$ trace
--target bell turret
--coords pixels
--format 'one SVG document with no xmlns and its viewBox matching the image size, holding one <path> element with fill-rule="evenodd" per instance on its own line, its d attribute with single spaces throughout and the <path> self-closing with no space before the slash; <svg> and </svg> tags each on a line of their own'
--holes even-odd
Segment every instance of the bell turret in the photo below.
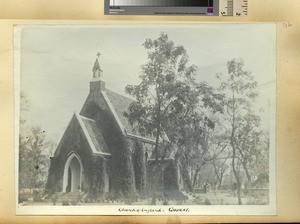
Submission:
<svg viewBox="0 0 300 224">
<path fill-rule="evenodd" d="M 103 72 L 101 68 L 100 69 L 99 59 L 98 61 L 100 55 L 101 55 L 98 51 L 97 56 L 92 70 L 93 72 L 93 78 L 90 83 L 90 91 L 101 91 L 105 90 L 105 82 L 101 79 L 103 79 Z"/>
<path fill-rule="evenodd" d="M 93 79 L 100 79 L 102 78 L 102 74 L 103 72 L 100 67 L 99 61 L 98 60 L 100 55 L 102 55 L 98 52 L 96 60 L 94 64 L 93 71 L 92 69 L 93 73 Z"/>
</svg>

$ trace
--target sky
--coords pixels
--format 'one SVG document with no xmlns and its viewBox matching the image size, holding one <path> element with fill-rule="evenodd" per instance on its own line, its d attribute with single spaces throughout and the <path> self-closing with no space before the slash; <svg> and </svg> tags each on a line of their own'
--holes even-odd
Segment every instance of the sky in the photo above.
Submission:
<svg viewBox="0 0 300 224">
<path fill-rule="evenodd" d="M 98 52 L 102 53 L 99 60 L 103 73 L 103 79 L 106 83 L 106 87 L 125 96 L 124 89 L 126 85 L 139 83 L 140 66 L 146 62 L 147 54 L 142 45 L 147 38 L 156 39 L 162 32 L 167 33 L 169 37 L 175 44 L 184 46 L 189 56 L 189 64 L 194 64 L 198 67 L 197 76 L 197 81 L 205 81 L 214 86 L 218 85 L 215 78 L 216 73 L 226 73 L 226 62 L 234 58 L 242 58 L 245 63 L 245 69 L 251 72 L 259 83 L 260 97 L 258 101 L 258 107 L 265 107 L 270 97 L 275 98 L 274 88 L 276 79 L 276 30 L 274 24 L 255 23 L 257 24 L 206 24 L 140 25 L 91 25 L 87 26 L 67 25 L 33 25 L 17 27 L 15 34 L 16 47 L 15 52 L 20 60 L 15 60 L 15 68 L 20 79 L 20 90 L 26 94 L 31 106 L 26 115 L 29 125 L 40 126 L 51 140 L 58 142 L 62 136 L 74 112 L 79 112 L 89 92 L 89 82 L 92 78 L 92 69 Z"/>
</svg>

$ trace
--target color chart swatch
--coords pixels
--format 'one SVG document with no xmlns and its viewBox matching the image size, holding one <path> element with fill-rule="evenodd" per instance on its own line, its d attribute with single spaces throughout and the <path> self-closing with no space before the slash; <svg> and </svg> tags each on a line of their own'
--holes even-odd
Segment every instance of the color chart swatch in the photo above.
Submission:
<svg viewBox="0 0 300 224">
<path fill-rule="evenodd" d="M 149 6 L 156 7 L 160 6 L 173 7 L 213 7 L 213 0 L 110 0 L 110 6 Z"/>
</svg>

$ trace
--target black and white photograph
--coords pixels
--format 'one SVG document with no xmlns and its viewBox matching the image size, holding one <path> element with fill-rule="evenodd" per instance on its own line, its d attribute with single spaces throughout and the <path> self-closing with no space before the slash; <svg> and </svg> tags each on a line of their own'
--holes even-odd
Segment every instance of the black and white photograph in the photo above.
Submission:
<svg viewBox="0 0 300 224">
<path fill-rule="evenodd" d="M 14 31 L 14 64 L 16 129 L 15 143 L 16 209 L 18 214 L 139 215 L 265 215 L 276 214 L 275 132 L 276 124 L 276 25 L 271 23 L 196 23 L 192 24 L 180 23 L 166 24 L 151 24 L 52 25 L 18 25 Z"/>
</svg>

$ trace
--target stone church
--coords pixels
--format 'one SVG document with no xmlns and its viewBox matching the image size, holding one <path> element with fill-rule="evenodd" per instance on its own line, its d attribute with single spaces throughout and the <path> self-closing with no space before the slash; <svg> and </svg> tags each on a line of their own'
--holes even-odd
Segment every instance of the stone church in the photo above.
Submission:
<svg viewBox="0 0 300 224">
<path fill-rule="evenodd" d="M 141 196 L 149 193 L 154 177 L 158 175 L 154 168 L 154 156 L 152 153 L 155 143 L 154 139 L 148 136 L 142 136 L 135 131 L 124 115 L 128 107 L 133 100 L 107 89 L 103 80 L 103 72 L 100 67 L 99 62 L 97 57 L 92 71 L 94 76 L 90 82 L 90 91 L 84 104 L 80 112 L 74 114 L 60 141 L 53 157 L 51 157 L 51 161 L 46 188 L 46 192 L 52 193 L 63 192 L 61 193 L 75 192 L 79 191 L 87 194 L 91 197 L 132 197 L 132 194 Z M 179 165 L 174 158 L 174 150 L 165 156 L 163 168 L 164 171 L 160 183 L 159 190 L 166 195 L 179 190 L 181 185 L 181 178 Z"/>
</svg>

